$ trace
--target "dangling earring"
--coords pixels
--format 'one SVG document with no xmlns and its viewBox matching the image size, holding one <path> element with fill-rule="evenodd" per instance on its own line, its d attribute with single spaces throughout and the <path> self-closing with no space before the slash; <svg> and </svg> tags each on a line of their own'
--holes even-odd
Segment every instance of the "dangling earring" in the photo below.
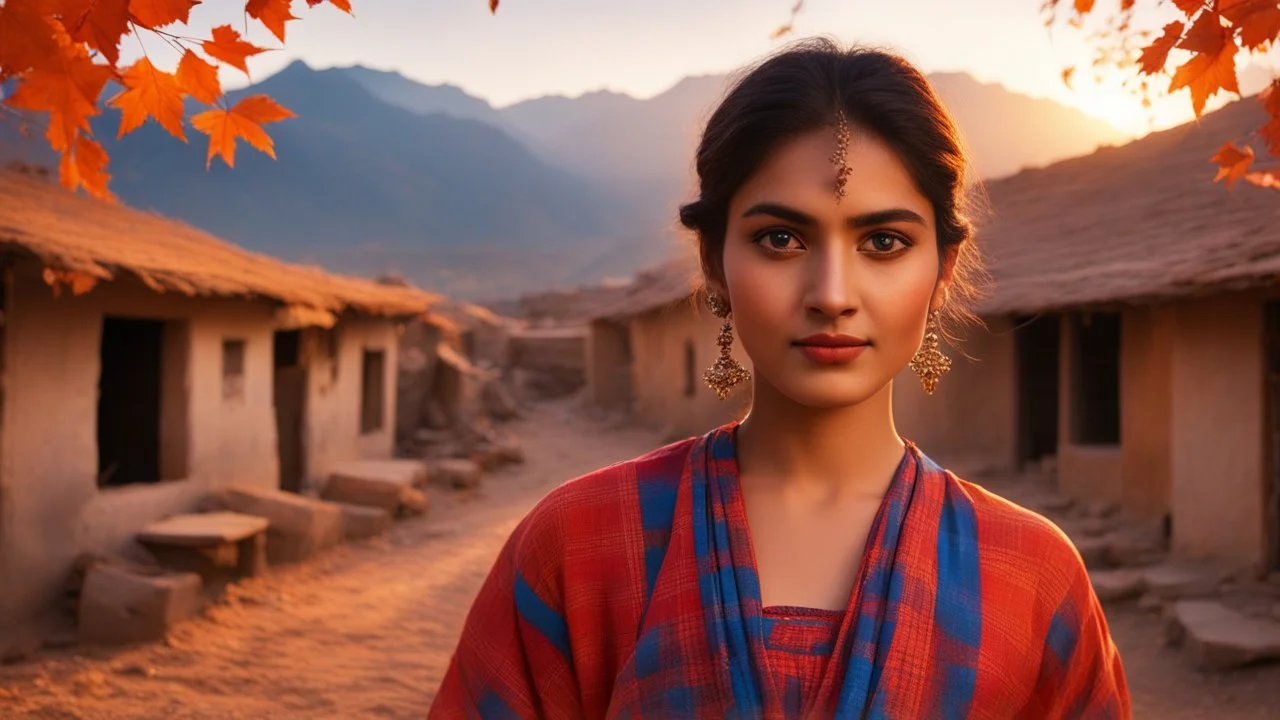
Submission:
<svg viewBox="0 0 1280 720">
<path fill-rule="evenodd" d="M 730 308 L 721 298 L 713 294 L 708 294 L 707 303 L 715 317 L 726 319 L 716 340 L 720 350 L 718 358 L 713 366 L 704 371 L 703 380 L 717 395 L 721 400 L 725 399 L 734 387 L 750 378 L 749 372 L 731 356 L 731 348 L 733 341 L 732 326 L 728 319 Z"/>
<path fill-rule="evenodd" d="M 951 369 L 951 359 L 940 352 L 937 317 L 937 310 L 931 310 L 928 317 L 924 339 L 921 346 L 910 362 L 910 367 L 919 377 L 926 394 L 932 395 L 936 388 L 942 375 Z"/>
</svg>

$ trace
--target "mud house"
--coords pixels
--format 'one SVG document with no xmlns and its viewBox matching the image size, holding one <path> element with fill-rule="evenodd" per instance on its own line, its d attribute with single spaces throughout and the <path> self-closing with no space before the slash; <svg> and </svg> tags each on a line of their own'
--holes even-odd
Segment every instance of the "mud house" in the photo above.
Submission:
<svg viewBox="0 0 1280 720">
<path fill-rule="evenodd" d="M 506 334 L 498 332 L 499 319 L 486 311 L 476 308 L 481 319 L 470 322 L 472 306 L 452 307 L 443 304 L 407 324 L 401 337 L 397 392 L 398 396 L 397 442 L 407 446 L 420 428 L 441 429 L 459 427 L 475 419 L 481 411 L 482 389 L 485 382 L 509 367 L 505 362 L 499 366 L 492 358 L 502 358 L 506 353 Z M 478 343 L 485 350 L 484 369 L 477 366 L 468 350 L 475 353 Z"/>
<path fill-rule="evenodd" d="M 0 642 L 54 602 L 78 552 L 127 552 L 135 532 L 148 522 L 193 508 L 208 491 L 231 484 L 298 490 L 338 462 L 392 456 L 398 320 L 425 312 L 436 298 L 418 290 L 329 274 L 249 252 L 188 226 L 151 214 L 70 194 L 55 185 L 9 172 L 0 174 L 0 262 L 2 266 L 0 350 L 4 383 L 0 403 Z"/>
<path fill-rule="evenodd" d="M 984 457 L 1003 467 L 1023 466 L 1053 456 L 1061 491 L 1080 501 L 1115 503 L 1129 520 L 1162 524 L 1176 556 L 1212 558 L 1232 567 L 1260 572 L 1280 569 L 1280 230 L 1280 202 L 1275 192 L 1241 184 L 1232 189 L 1211 182 L 1209 159 L 1226 139 L 1246 138 L 1265 118 L 1253 99 L 1227 106 L 1198 123 L 1156 133 L 1131 144 L 1019 174 L 987 185 L 994 214 L 978 233 L 997 284 L 981 308 L 989 331 L 974 332 L 964 349 L 974 360 L 960 360 L 934 396 L 926 398 L 906 381 L 897 395 L 900 428 L 942 459 Z"/>
<path fill-rule="evenodd" d="M 744 386 L 722 401 L 702 383 L 702 372 L 718 358 L 716 339 L 722 322 L 694 300 L 698 274 L 695 262 L 681 258 L 638 275 L 633 283 L 601 301 L 588 327 L 586 361 L 588 399 L 602 409 L 630 412 L 643 424 L 666 430 L 672 439 L 697 434 L 742 415 L 749 403 L 749 391 Z M 734 349 L 741 361 L 739 346 Z"/>
</svg>

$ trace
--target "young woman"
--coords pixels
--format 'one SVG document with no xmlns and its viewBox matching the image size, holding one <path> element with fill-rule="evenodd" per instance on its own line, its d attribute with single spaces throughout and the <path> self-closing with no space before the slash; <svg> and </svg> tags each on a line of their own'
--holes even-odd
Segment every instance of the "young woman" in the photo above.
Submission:
<svg viewBox="0 0 1280 720">
<path fill-rule="evenodd" d="M 966 160 L 952 122 L 922 74 L 894 55 L 811 40 L 771 57 L 740 79 L 709 120 L 696 158 L 701 196 L 681 209 L 681 221 L 697 235 L 709 306 L 725 320 L 721 359 L 705 378 L 718 394 L 750 379 L 753 403 L 747 418 L 573 480 L 554 490 L 517 526 L 474 603 L 431 717 L 540 718 L 1123 718 L 1131 715 L 1124 671 L 1081 557 L 1051 522 L 944 471 L 894 429 L 891 379 L 910 365 L 930 392 L 950 365 L 937 348 L 941 324 L 963 318 L 977 262 L 964 209 Z M 735 333 L 752 365 L 749 372 L 727 354 Z"/>
</svg>

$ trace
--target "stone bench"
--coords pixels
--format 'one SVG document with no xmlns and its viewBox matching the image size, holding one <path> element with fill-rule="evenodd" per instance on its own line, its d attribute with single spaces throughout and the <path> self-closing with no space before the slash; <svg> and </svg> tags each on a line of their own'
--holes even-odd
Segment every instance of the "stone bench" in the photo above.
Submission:
<svg viewBox="0 0 1280 720">
<path fill-rule="evenodd" d="M 427 483 L 427 468 L 425 462 L 410 460 L 363 460 L 343 463 L 333 468 L 321 494 L 322 498 L 329 501 L 351 505 L 379 508 L 386 511 L 394 517 L 420 500 L 422 495 L 417 489 Z"/>
<path fill-rule="evenodd" d="M 266 534 L 270 523 L 266 518 L 232 512 L 213 512 L 175 515 L 150 524 L 137 533 L 136 539 L 153 553 L 162 565 L 200 574 L 206 581 L 231 569 L 238 575 L 251 577 L 263 574 L 267 570 L 266 547 Z"/>
</svg>

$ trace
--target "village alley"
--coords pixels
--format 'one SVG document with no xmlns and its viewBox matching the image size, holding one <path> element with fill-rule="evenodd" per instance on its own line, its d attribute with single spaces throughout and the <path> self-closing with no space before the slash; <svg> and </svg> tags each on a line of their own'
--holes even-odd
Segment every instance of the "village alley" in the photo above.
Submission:
<svg viewBox="0 0 1280 720">
<path fill-rule="evenodd" d="M 539 405 L 515 426 L 527 451 L 527 463 L 494 472 L 478 490 L 455 492 L 433 488 L 432 507 L 425 517 L 400 522 L 382 539 L 349 545 L 314 560 L 233 586 L 226 601 L 176 629 L 164 643 L 121 649 L 80 648 L 45 652 L 33 661 L 0 667 L 0 717 L 96 720 L 214 718 L 422 718 L 445 669 L 468 606 L 507 534 L 532 503 L 553 485 L 590 469 L 643 452 L 658 443 L 658 434 L 631 428 L 608 429 L 577 416 L 566 403 Z M 1162 646 L 1160 620 L 1130 605 L 1109 610 L 1113 631 L 1124 655 L 1138 718 L 1273 718 L 1280 703 L 1280 664 L 1215 674 L 1198 672 L 1184 654 Z"/>
</svg>

